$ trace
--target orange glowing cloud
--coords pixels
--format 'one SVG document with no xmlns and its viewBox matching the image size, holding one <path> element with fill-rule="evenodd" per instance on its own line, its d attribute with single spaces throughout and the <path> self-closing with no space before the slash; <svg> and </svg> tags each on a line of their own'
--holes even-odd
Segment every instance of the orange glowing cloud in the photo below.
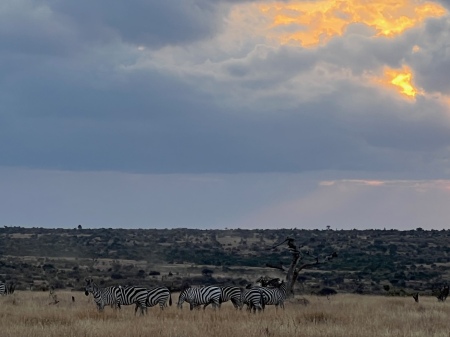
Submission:
<svg viewBox="0 0 450 337">
<path fill-rule="evenodd" d="M 380 81 L 383 85 L 396 87 L 399 92 L 404 95 L 410 98 L 414 98 L 418 94 L 423 93 L 415 87 L 412 81 L 413 77 L 412 71 L 409 67 L 405 66 L 401 69 L 393 69 L 386 67 L 384 71 L 384 77 Z"/>
<path fill-rule="evenodd" d="M 374 28 L 377 36 L 394 36 L 400 34 L 406 30 L 422 23 L 428 18 L 441 16 L 446 13 L 445 9 L 437 3 L 412 0 L 369 0 L 320 0 L 315 1 L 263 4 L 259 6 L 260 11 L 272 22 L 271 27 L 270 37 L 277 39 L 282 43 L 299 43 L 305 47 L 313 46 L 326 42 L 334 36 L 342 35 L 348 25 L 355 23 L 362 23 Z"/>
</svg>

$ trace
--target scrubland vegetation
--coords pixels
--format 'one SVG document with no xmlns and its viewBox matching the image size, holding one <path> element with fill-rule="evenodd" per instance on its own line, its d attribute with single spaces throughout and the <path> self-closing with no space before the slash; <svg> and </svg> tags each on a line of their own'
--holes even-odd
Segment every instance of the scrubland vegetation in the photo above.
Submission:
<svg viewBox="0 0 450 337">
<path fill-rule="evenodd" d="M 418 304 L 410 297 L 392 297 L 346 294 L 327 297 L 305 296 L 311 303 L 304 307 L 297 298 L 286 302 L 286 309 L 276 311 L 274 307 L 267 307 L 265 312 L 260 314 L 252 314 L 245 311 L 236 311 L 230 303 L 225 303 L 220 310 L 214 311 L 211 307 L 203 311 L 189 311 L 186 305 L 181 311 L 175 307 L 179 294 L 173 294 L 174 304 L 161 313 L 158 307 L 150 308 L 146 316 L 134 316 L 134 308 L 130 306 L 118 311 L 108 307 L 102 312 L 98 312 L 91 296 L 87 297 L 81 292 L 57 291 L 59 303 L 54 304 L 47 292 L 18 291 L 12 296 L 0 297 L 0 336 L 43 337 L 81 336 L 86 337 L 164 336 L 177 337 L 212 336 L 218 337 L 233 336 L 259 337 L 263 336 L 322 337 L 326 336 L 341 337 L 381 337 L 386 336 L 449 337 L 450 330 L 449 326 L 450 306 L 448 302 L 438 302 L 435 297 L 421 297 Z"/>
<path fill-rule="evenodd" d="M 17 290 L 47 290 L 51 287 L 60 290 L 81 290 L 84 285 L 84 277 L 93 277 L 102 286 L 131 284 L 145 286 L 161 285 L 179 289 L 184 282 L 200 285 L 222 284 L 244 286 L 262 275 L 282 277 L 276 270 L 271 270 L 265 265 L 289 265 L 292 256 L 284 246 L 271 249 L 269 248 L 291 236 L 305 254 L 305 259 L 337 252 L 339 257 L 328 263 L 301 271 L 298 281 L 298 291 L 307 294 L 319 292 L 323 287 L 332 288 L 340 293 L 405 295 L 415 291 L 430 295 L 450 279 L 449 247 L 450 230 L 435 230 L 427 231 L 419 229 L 407 231 L 387 230 L 310 230 L 296 229 L 252 230 L 237 229 L 219 230 L 201 230 L 181 228 L 167 229 L 58 229 L 6 227 L 0 229 L 0 282 L 15 282 Z"/>
</svg>

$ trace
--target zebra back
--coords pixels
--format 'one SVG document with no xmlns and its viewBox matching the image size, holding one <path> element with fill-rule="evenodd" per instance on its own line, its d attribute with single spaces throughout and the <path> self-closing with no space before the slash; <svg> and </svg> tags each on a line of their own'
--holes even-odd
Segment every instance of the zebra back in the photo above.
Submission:
<svg viewBox="0 0 450 337">
<path fill-rule="evenodd" d="M 221 289 L 220 304 L 224 302 L 231 301 L 234 307 L 237 308 L 241 307 L 242 298 L 241 293 L 241 288 L 233 286 L 221 286 L 220 289 Z"/>
<path fill-rule="evenodd" d="M 253 312 L 264 310 L 265 305 L 263 293 L 259 287 L 253 287 L 255 288 L 245 289 L 241 289 L 241 309 L 245 303 L 247 306 L 247 310 L 252 310 L 253 308 Z"/>
<path fill-rule="evenodd" d="M 136 304 L 135 313 L 136 313 L 139 307 L 142 315 L 146 309 L 146 302 L 148 289 L 141 287 L 130 286 L 125 287 L 120 287 L 120 291 L 119 302 L 122 305 L 129 305 Z"/>
<path fill-rule="evenodd" d="M 161 305 L 159 306 L 162 311 L 166 305 L 167 307 L 167 300 L 169 300 L 169 302 L 168 302 L 171 307 L 172 303 L 172 300 L 170 291 L 167 287 L 161 286 L 156 286 L 147 290 L 146 305 L 146 307 L 151 307 L 157 304 Z"/>
</svg>

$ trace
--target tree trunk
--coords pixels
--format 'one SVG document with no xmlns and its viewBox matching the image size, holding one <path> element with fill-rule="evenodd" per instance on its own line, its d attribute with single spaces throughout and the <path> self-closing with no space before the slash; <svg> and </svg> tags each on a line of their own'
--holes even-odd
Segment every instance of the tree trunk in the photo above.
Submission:
<svg viewBox="0 0 450 337">
<path fill-rule="evenodd" d="M 309 263 L 305 263 L 298 267 L 297 266 L 302 257 L 301 253 L 297 248 L 294 242 L 294 239 L 288 237 L 281 243 L 271 248 L 272 249 L 277 247 L 286 242 L 290 251 L 292 255 L 291 262 L 289 268 L 284 267 L 281 263 L 277 266 L 268 264 L 265 265 L 268 267 L 278 269 L 287 272 L 286 277 L 287 297 L 294 297 L 294 288 L 299 274 L 301 270 L 315 266 L 331 260 L 337 256 L 336 251 L 324 258 L 323 262 L 319 262 L 319 257 L 316 257 L 314 262 Z M 309 253 L 306 254 L 309 255 Z"/>
</svg>

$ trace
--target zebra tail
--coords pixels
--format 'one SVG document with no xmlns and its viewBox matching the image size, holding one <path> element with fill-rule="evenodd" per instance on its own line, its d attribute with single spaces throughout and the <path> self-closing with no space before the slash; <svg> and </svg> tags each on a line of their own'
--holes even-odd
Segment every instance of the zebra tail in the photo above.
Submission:
<svg viewBox="0 0 450 337">
<path fill-rule="evenodd" d="M 260 302 L 263 312 L 265 309 L 265 307 L 264 296 L 261 290 L 260 291 Z"/>
<path fill-rule="evenodd" d="M 171 293 L 169 293 L 169 306 L 172 306 L 172 300 Z"/>
</svg>

